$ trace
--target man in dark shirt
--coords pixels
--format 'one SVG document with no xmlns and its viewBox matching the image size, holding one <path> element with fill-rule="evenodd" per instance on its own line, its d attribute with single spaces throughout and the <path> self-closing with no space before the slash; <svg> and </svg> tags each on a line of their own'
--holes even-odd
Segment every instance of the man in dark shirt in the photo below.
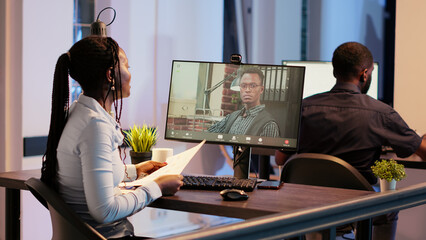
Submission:
<svg viewBox="0 0 426 240">
<path fill-rule="evenodd" d="M 373 68 L 373 58 L 371 53 L 364 45 L 354 42 L 349 42 L 341 45 L 334 52 L 332 61 L 333 65 L 333 73 L 336 79 L 336 84 L 330 91 L 312 96 L 303 100 L 302 107 L 302 115 L 300 133 L 299 153 L 322 153 L 339 157 L 352 165 L 373 185 L 377 181 L 370 168 L 375 161 L 380 159 L 382 145 L 391 146 L 395 151 L 398 157 L 407 157 L 415 153 L 419 155 L 422 159 L 426 161 L 426 138 L 418 136 L 404 121 L 394 109 L 387 105 L 366 95 L 370 85 Z M 378 218 L 373 221 L 373 239 L 395 239 L 397 213 L 392 213 L 386 218 Z M 276 163 L 281 166 L 289 156 L 277 150 L 276 157 Z"/>
</svg>

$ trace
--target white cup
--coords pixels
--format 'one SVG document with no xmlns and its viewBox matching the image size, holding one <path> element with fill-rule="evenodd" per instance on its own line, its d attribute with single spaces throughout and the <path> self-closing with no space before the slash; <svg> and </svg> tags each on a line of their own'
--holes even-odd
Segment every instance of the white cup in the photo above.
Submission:
<svg viewBox="0 0 426 240">
<path fill-rule="evenodd" d="M 153 148 L 152 151 L 152 160 L 155 161 L 159 162 L 161 163 L 166 161 L 168 157 L 174 156 L 173 155 L 173 149 L 171 148 Z"/>
</svg>

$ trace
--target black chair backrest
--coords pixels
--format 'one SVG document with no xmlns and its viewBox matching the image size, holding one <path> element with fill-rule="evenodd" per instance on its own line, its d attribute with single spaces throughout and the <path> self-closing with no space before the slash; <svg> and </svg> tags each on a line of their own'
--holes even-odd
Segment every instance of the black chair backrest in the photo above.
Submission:
<svg viewBox="0 0 426 240">
<path fill-rule="evenodd" d="M 82 220 L 65 202 L 60 195 L 40 180 L 35 178 L 31 178 L 24 183 L 30 191 L 38 200 L 42 204 L 49 210 L 51 217 L 53 235 L 52 239 L 83 239 L 106 240 L 103 236 L 93 228 Z"/>
<path fill-rule="evenodd" d="M 281 181 L 291 183 L 341 188 L 374 191 L 372 187 L 364 177 L 351 165 L 341 159 L 331 155 L 311 153 L 303 153 L 299 154 L 295 154 L 284 164 L 281 176 Z"/>
</svg>

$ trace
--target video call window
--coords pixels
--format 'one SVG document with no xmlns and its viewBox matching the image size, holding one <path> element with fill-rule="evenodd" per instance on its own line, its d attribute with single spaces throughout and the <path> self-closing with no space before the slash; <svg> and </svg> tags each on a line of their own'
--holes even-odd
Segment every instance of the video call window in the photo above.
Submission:
<svg viewBox="0 0 426 240">
<path fill-rule="evenodd" d="M 165 138 L 174 140 L 199 142 L 204 139 L 211 143 L 282 148 L 296 150 L 298 143 L 298 132 L 300 120 L 300 107 L 303 91 L 304 67 L 295 67 L 279 65 L 252 65 L 246 64 L 242 65 L 208 62 L 180 61 L 174 60 L 172 68 Z"/>
</svg>

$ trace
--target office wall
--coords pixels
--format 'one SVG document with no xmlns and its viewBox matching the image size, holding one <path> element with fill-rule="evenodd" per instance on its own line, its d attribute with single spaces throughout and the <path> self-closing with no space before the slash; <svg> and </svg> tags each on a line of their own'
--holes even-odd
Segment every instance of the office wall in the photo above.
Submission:
<svg viewBox="0 0 426 240">
<path fill-rule="evenodd" d="M 301 58 L 302 38 L 301 30 L 302 28 L 302 1 L 283 1 L 277 0 L 275 2 L 274 19 L 275 23 L 274 40 L 274 48 L 275 50 L 273 55 L 274 59 L 273 64 L 282 64 L 282 60 L 298 60 Z M 262 28 L 266 28 L 265 26 L 261 26 Z M 262 5 L 264 2 L 262 0 Z"/>
<path fill-rule="evenodd" d="M 425 99 L 426 81 L 424 80 L 423 71 L 425 63 L 426 47 L 425 43 L 426 33 L 422 27 L 426 22 L 426 15 L 423 13 L 426 8 L 426 2 L 422 0 L 413 0 L 411 1 L 397 1 L 396 10 L 395 64 L 395 71 L 394 104 L 395 108 L 400 114 L 411 128 L 416 129 L 418 133 L 422 135 L 426 133 L 426 122 Z M 397 234 L 397 239 L 411 240 L 422 239 L 426 236 L 426 230 L 423 225 L 426 221 L 426 206 L 424 205 L 418 207 L 406 210 L 400 212 Z M 408 178 L 401 183 L 401 187 L 420 182 L 426 182 L 426 177 L 425 170 L 421 170 L 409 169 L 407 172 Z"/>
<path fill-rule="evenodd" d="M 64 0 L 60 1 L 50 0 L 39 0 L 35 1 L 24 1 L 23 10 L 23 45 L 22 49 L 23 55 L 23 99 L 23 116 L 22 125 L 24 137 L 39 136 L 45 136 L 49 128 L 50 119 L 51 95 L 53 83 L 53 75 L 57 59 L 61 54 L 66 53 L 72 44 L 73 34 L 73 0 Z"/>
<path fill-rule="evenodd" d="M 0 172 L 7 171 L 19 170 L 21 166 L 22 148 L 18 148 L 22 145 L 22 131 L 21 127 L 22 111 L 21 107 L 22 105 L 22 67 L 21 63 L 22 59 L 22 1 L 4 0 L 0 0 Z M 0 191 L 0 239 L 4 238 L 5 226 L 5 191 L 3 187 Z"/>
<path fill-rule="evenodd" d="M 384 34 L 384 15 L 385 17 L 384 7 L 385 1 L 381 0 L 348 0 L 344 1 L 336 0 L 308 0 L 307 46 L 307 51 L 306 56 L 307 60 L 322 61 L 331 61 L 333 53 L 336 47 L 345 42 L 352 41 L 360 42 L 368 47 L 372 53 L 375 61 L 379 63 L 379 70 L 383 60 Z M 379 71 L 379 80 L 381 83 L 383 80 L 383 71 Z M 379 89 L 378 95 L 380 99 L 383 94 L 382 89 Z"/>
<path fill-rule="evenodd" d="M 45 136 L 48 134 L 50 120 L 51 100 L 53 81 L 53 75 L 57 59 L 62 54 L 68 51 L 72 44 L 73 38 L 73 0 L 63 0 L 59 1 L 49 0 L 42 0 L 38 1 L 23 1 L 23 37 L 22 54 L 23 58 L 22 65 L 23 69 L 22 106 L 22 137 Z M 23 169 L 28 169 L 39 168 L 41 165 L 41 156 L 36 156 L 32 157 L 24 157 L 22 165 Z"/>
<path fill-rule="evenodd" d="M 73 0 L 38 0 L 36 1 L 23 1 L 22 10 L 22 19 L 23 23 L 22 38 L 22 123 L 22 137 L 41 136 L 46 136 L 48 132 L 50 120 L 51 97 L 53 82 L 53 75 L 57 59 L 63 53 L 67 52 L 72 44 L 73 24 Z M 51 237 L 50 217 L 48 212 L 28 191 L 23 191 L 21 206 L 22 211 L 21 232 L 22 239 L 47 239 Z M 41 167 L 41 156 L 25 157 L 22 161 L 22 169 L 33 169 Z"/>
<path fill-rule="evenodd" d="M 397 1 L 396 20 L 395 57 L 395 78 L 394 105 L 396 109 L 404 118 L 411 127 L 417 130 L 418 134 L 426 134 L 426 128 L 425 93 L 426 85 L 424 78 L 423 70 L 426 62 L 425 58 L 426 48 L 425 40 L 426 36 L 426 32 L 422 27 L 426 22 L 426 15 L 423 13 L 426 8 L 426 2 L 421 0 L 414 0 L 412 1 Z"/>
<path fill-rule="evenodd" d="M 353 0 L 342 1 L 336 0 L 323 0 L 319 1 L 311 0 L 308 5 L 309 9 L 308 22 L 308 59 L 317 60 L 330 61 L 335 48 L 342 43 L 349 41 L 356 41 L 366 44 L 372 51 L 375 60 L 381 60 L 382 55 L 383 37 L 383 32 L 382 27 L 384 19 L 383 14 L 384 1 L 378 0 L 363 0 L 365 1 Z"/>
</svg>

